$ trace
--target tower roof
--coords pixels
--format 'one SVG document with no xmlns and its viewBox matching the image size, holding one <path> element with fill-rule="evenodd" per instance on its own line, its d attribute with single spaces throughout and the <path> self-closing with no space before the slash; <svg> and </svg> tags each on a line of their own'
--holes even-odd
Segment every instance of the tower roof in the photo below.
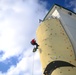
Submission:
<svg viewBox="0 0 76 75">
<path fill-rule="evenodd" d="M 54 4 L 47 14 L 46 15 L 43 20 L 43 21 L 55 11 L 56 9 L 61 10 L 62 9 L 63 13 L 64 11 L 69 13 L 71 15 L 72 13 L 75 17 L 76 15 L 76 13 L 68 9 L 57 4 Z"/>
</svg>

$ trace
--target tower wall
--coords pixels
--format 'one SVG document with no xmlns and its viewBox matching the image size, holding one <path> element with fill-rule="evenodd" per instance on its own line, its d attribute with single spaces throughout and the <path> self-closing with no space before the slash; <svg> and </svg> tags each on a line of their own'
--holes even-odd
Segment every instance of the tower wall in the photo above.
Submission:
<svg viewBox="0 0 76 75">
<path fill-rule="evenodd" d="M 43 72 L 44 72 L 48 64 L 52 65 L 51 64 L 51 62 L 54 62 L 55 66 L 50 67 L 50 71 L 53 71 L 49 73 L 51 74 L 49 75 L 76 75 L 76 69 L 75 65 L 76 67 L 76 62 L 73 48 L 71 43 L 66 33 L 59 20 L 57 19 L 48 19 L 50 20 L 46 20 L 42 22 L 38 28 L 36 33 L 37 37 L 37 40 L 39 45 L 39 49 L 40 57 L 42 65 Z M 58 64 L 60 61 L 69 62 L 67 63 L 74 65 L 72 66 L 64 66 L 64 65 L 61 67 L 57 67 L 55 63 L 57 63 L 54 61 L 59 61 Z M 64 63 L 59 63 L 62 64 Z"/>
</svg>

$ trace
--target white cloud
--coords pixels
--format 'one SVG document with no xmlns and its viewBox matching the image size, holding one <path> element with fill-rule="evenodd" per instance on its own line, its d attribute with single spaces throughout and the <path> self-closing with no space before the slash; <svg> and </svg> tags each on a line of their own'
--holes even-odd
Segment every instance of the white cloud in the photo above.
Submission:
<svg viewBox="0 0 76 75">
<path fill-rule="evenodd" d="M 1 0 L 0 4 L 2 5 L 0 6 L 1 10 L 0 15 L 1 13 L 0 20 L 1 18 L 0 25 L 0 49 L 4 51 L 5 53 L 1 60 L 3 59 L 3 60 L 11 56 L 16 55 L 20 53 L 22 53 L 20 52 L 26 48 L 28 48 L 30 44 L 30 40 L 34 37 L 35 37 L 36 28 L 38 27 L 38 20 L 39 18 L 43 18 L 47 10 L 45 9 L 44 5 L 40 5 L 37 0 L 36 1 L 34 0 L 33 1 L 27 0 L 29 1 L 25 0 L 24 2 L 21 0 L 17 1 L 19 0 L 14 0 L 12 4 L 12 0 Z M 9 4 L 11 3 L 12 5 Z"/>
<path fill-rule="evenodd" d="M 76 13 L 76 8 L 74 8 L 74 12 Z"/>
<path fill-rule="evenodd" d="M 76 11 L 76 0 L 65 0 L 67 8 L 68 7 L 72 7 L 75 13 Z"/>
<path fill-rule="evenodd" d="M 41 66 L 39 59 L 39 55 L 38 51 L 35 53 L 34 54 L 31 50 L 33 49 L 31 48 L 30 48 L 25 52 L 24 51 L 23 56 L 21 60 L 17 65 L 18 66 L 11 66 L 11 67 L 8 71 L 8 72 L 3 74 L 1 73 L 0 75 L 33 75 L 31 74 L 36 75 L 42 75 L 41 71 L 42 73 Z M 27 53 L 27 54 L 26 55 L 26 53 Z"/>
<path fill-rule="evenodd" d="M 29 48 L 33 47 L 30 44 L 31 39 L 35 37 L 36 37 L 35 34 L 37 28 L 39 24 L 38 21 L 39 19 L 43 19 L 43 18 L 47 12 L 46 5 L 47 4 L 43 2 L 42 4 L 41 0 L 39 3 L 39 0 L 0 0 L 0 48 L 1 52 L 3 49 L 4 53 L 4 54 L 2 58 L 0 58 L 0 61 L 2 61 L 13 56 L 18 56 L 19 54 L 23 54 L 22 58 L 21 56 L 21 61 L 18 63 L 16 67 L 12 66 L 8 71 L 6 74 L 2 74 L 2 72 L 0 75 L 20 75 L 20 72 L 23 75 L 30 75 L 31 71 L 30 67 L 29 66 L 29 65 L 32 66 L 31 64 L 32 60 L 32 54 L 30 53 L 31 49 L 29 51 Z M 40 64 L 39 59 L 38 55 L 36 60 L 35 58 L 36 62 L 36 67 L 38 64 L 38 69 Z M 41 75 L 39 74 L 41 70 L 39 68 L 38 73 L 39 71 L 38 75 Z M 29 70 L 29 74 L 28 72 Z M 28 56 L 29 55 L 31 56 Z"/>
</svg>

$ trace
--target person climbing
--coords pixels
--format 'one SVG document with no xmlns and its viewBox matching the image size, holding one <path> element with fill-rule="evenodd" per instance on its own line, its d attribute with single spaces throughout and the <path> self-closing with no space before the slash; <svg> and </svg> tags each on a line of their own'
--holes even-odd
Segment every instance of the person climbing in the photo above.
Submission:
<svg viewBox="0 0 76 75">
<path fill-rule="evenodd" d="M 32 45 L 36 45 L 36 46 L 33 50 L 33 52 L 36 52 L 38 48 L 39 45 L 37 44 L 35 39 L 32 39 L 31 43 Z"/>
</svg>

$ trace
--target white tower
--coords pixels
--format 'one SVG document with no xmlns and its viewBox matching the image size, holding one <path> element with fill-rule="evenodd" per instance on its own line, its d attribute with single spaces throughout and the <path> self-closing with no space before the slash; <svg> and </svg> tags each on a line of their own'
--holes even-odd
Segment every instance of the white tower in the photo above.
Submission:
<svg viewBox="0 0 76 75">
<path fill-rule="evenodd" d="M 45 17 L 43 21 L 38 28 L 36 32 L 38 42 L 39 46 L 40 57 L 42 65 L 43 71 L 44 74 L 47 75 L 76 75 L 76 14 L 74 12 L 70 11 L 67 9 L 60 6 L 56 4 L 55 4 Z"/>
</svg>

